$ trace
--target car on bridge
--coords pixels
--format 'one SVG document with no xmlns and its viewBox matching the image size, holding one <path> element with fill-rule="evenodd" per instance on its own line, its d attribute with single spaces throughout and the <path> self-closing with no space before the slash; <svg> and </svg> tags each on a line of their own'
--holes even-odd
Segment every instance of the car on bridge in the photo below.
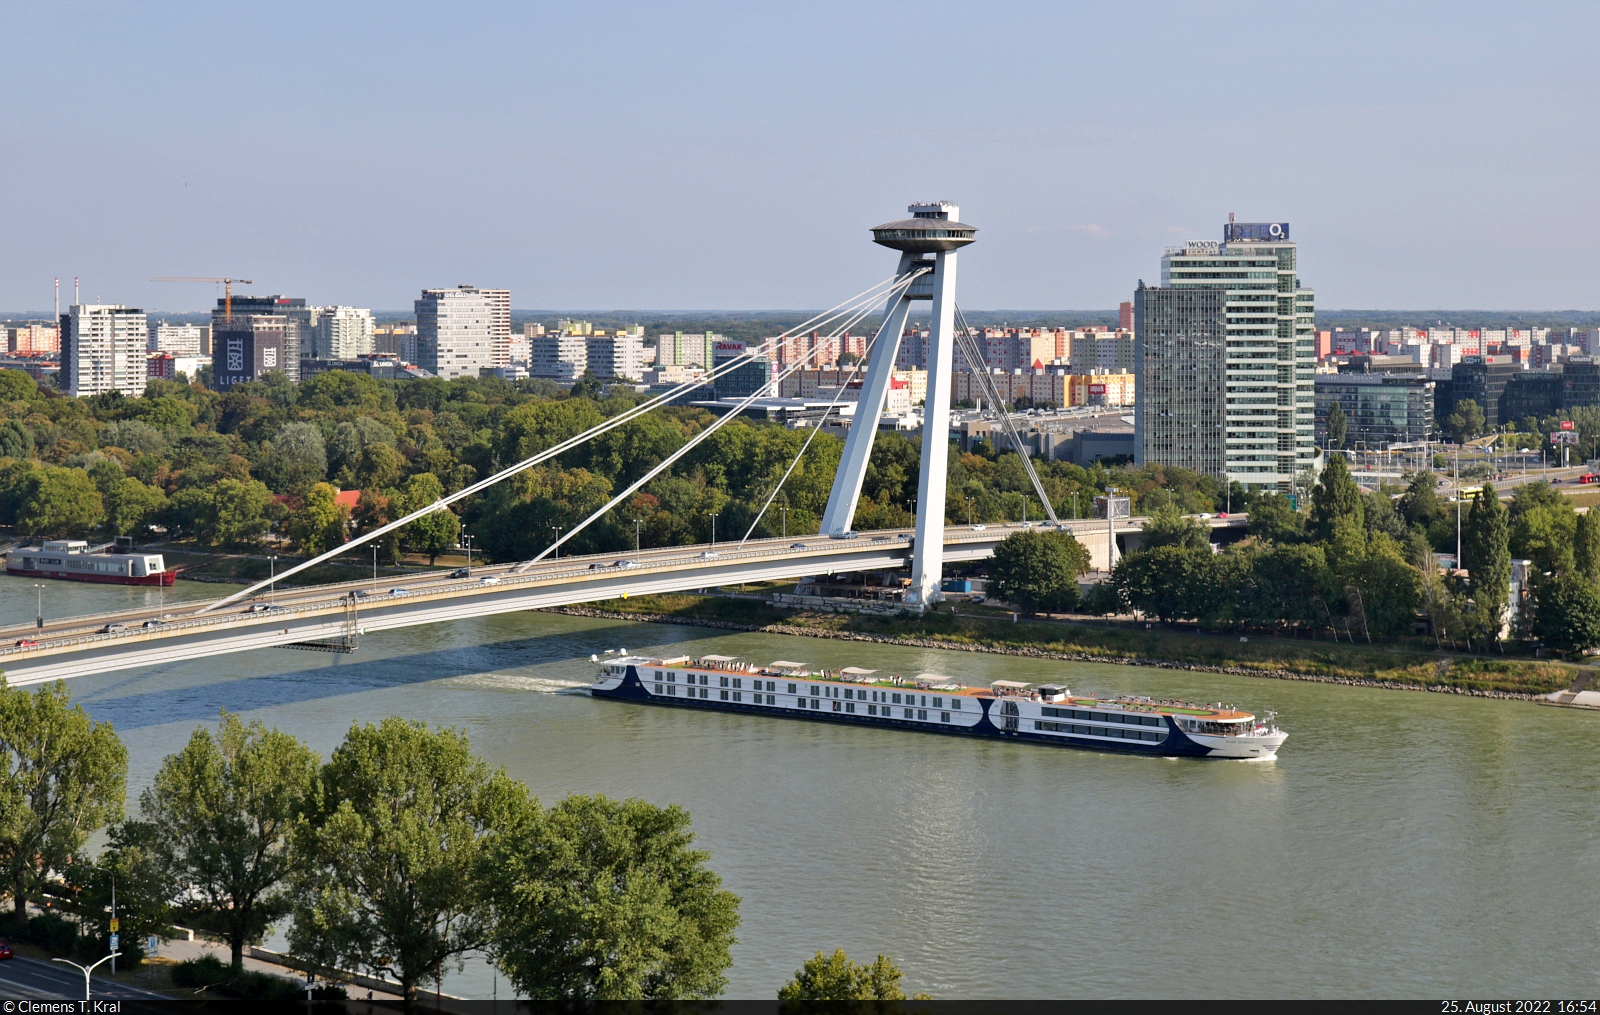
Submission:
<svg viewBox="0 0 1600 1015">
<path fill-rule="evenodd" d="M 152 629 L 166 626 L 166 622 L 160 619 L 148 619 L 141 626 L 146 629 Z"/>
<path fill-rule="evenodd" d="M 19 639 L 15 642 L 15 647 L 20 648 L 31 648 L 36 647 L 40 644 L 38 640 L 25 638 Z"/>
<path fill-rule="evenodd" d="M 809 548 L 807 544 L 801 543 L 795 543 L 790 545 L 789 550 L 804 550 Z"/>
<path fill-rule="evenodd" d="M 412 590 L 400 587 L 396 587 L 388 590 L 388 595 L 393 596 L 407 596 L 413 594 Z"/>
<path fill-rule="evenodd" d="M 371 596 L 372 592 L 362 589 L 356 589 L 347 593 L 347 596 L 352 599 L 356 599 L 367 598 Z"/>
<path fill-rule="evenodd" d="M 279 610 L 282 608 L 275 604 L 267 603 L 258 603 L 249 607 L 246 612 L 254 614 Z"/>
<path fill-rule="evenodd" d="M 448 577 L 453 578 L 466 578 L 471 576 L 470 568 L 459 568 L 450 572 Z"/>
<path fill-rule="evenodd" d="M 616 568 L 628 569 L 641 567 L 640 562 L 627 559 L 622 559 L 616 561 L 612 566 Z"/>
<path fill-rule="evenodd" d="M 699 554 L 699 559 L 706 560 L 712 560 L 719 559 L 719 555 L 717 552 L 708 550 Z"/>
<path fill-rule="evenodd" d="M 501 578 L 498 576 L 491 575 L 482 577 L 479 580 L 481 585 L 497 585 L 501 583 Z"/>
<path fill-rule="evenodd" d="M 101 629 L 101 633 L 117 633 L 127 630 L 127 624 L 112 622 L 107 624 Z"/>
</svg>

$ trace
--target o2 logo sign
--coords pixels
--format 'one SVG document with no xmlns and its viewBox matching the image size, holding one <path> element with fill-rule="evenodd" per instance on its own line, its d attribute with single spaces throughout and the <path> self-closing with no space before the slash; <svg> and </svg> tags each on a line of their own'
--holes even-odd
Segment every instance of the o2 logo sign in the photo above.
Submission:
<svg viewBox="0 0 1600 1015">
<path fill-rule="evenodd" d="M 1228 241 L 1287 241 L 1290 237 L 1288 222 L 1269 223 L 1242 223 L 1230 222 L 1225 225 L 1225 236 Z"/>
</svg>

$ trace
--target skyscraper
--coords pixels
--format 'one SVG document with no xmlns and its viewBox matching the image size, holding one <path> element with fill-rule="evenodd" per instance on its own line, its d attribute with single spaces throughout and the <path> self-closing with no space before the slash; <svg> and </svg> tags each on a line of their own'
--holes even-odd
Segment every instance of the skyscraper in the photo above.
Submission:
<svg viewBox="0 0 1600 1015">
<path fill-rule="evenodd" d="M 1289 224 L 1228 222 L 1222 243 L 1199 241 L 1168 249 L 1162 260 L 1162 288 L 1139 288 L 1134 301 L 1139 406 L 1136 417 L 1138 463 L 1182 465 L 1258 489 L 1291 490 L 1297 474 L 1316 465 L 1314 372 L 1315 366 L 1314 292 L 1299 285 L 1296 245 L 1289 240 Z"/>
<path fill-rule="evenodd" d="M 229 391 L 235 385 L 260 380 L 269 371 L 280 371 L 296 380 L 299 374 L 299 362 L 288 355 L 289 335 L 299 335 L 299 323 L 283 314 L 239 313 L 236 307 L 231 319 L 217 318 L 213 328 L 213 385 L 217 391 Z M 294 375 L 289 375 L 289 363 L 295 367 Z"/>
<path fill-rule="evenodd" d="M 496 298 L 490 292 L 470 286 L 459 286 L 454 289 L 426 289 L 414 304 L 417 320 L 417 353 L 418 365 L 442 378 L 479 377 L 482 370 L 494 367 L 493 335 Z M 509 316 L 506 317 L 506 350 L 509 346 Z"/>
<path fill-rule="evenodd" d="M 225 299 L 220 297 L 212 312 L 212 330 L 214 338 L 212 349 L 214 363 L 226 362 L 226 351 L 222 348 L 220 332 L 237 326 L 236 330 L 249 330 L 247 326 L 237 322 L 252 315 L 266 315 L 283 317 L 283 325 L 272 369 L 281 369 L 291 382 L 300 380 L 300 360 L 310 355 L 319 308 L 308 306 L 305 299 L 273 296 L 233 296 L 231 325 Z M 224 371 L 218 366 L 216 375 L 219 379 Z"/>
<path fill-rule="evenodd" d="M 60 383 L 63 390 L 76 397 L 117 391 L 129 397 L 143 394 L 147 382 L 146 361 L 148 332 L 146 316 L 142 310 L 117 304 L 101 305 L 74 304 L 60 319 L 61 343 Z"/>
</svg>

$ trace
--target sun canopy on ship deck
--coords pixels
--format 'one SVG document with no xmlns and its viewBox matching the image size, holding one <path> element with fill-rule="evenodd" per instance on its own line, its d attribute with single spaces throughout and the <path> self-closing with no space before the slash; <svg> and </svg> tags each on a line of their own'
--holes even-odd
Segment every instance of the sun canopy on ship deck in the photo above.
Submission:
<svg viewBox="0 0 1600 1015">
<path fill-rule="evenodd" d="M 771 663 L 769 668 L 776 670 L 805 670 L 807 664 L 793 661 L 778 660 Z"/>
<path fill-rule="evenodd" d="M 717 663 L 733 662 L 737 660 L 738 656 L 718 655 L 706 655 L 699 658 L 702 662 Z"/>
<path fill-rule="evenodd" d="M 845 667 L 840 671 L 842 675 L 853 676 L 868 676 L 878 672 L 876 669 L 871 669 L 856 667 Z"/>
<path fill-rule="evenodd" d="M 993 687 L 1011 689 L 1023 689 L 1030 686 L 1029 683 L 1004 680 L 998 680 L 991 682 L 990 686 Z"/>
<path fill-rule="evenodd" d="M 912 679 L 917 682 L 935 683 L 940 682 L 958 683 L 955 678 L 940 674 L 924 672 L 918 674 Z"/>
</svg>

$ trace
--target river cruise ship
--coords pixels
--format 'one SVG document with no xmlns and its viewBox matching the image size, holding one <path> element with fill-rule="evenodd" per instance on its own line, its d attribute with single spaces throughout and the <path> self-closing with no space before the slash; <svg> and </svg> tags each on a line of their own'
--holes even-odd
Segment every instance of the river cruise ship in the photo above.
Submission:
<svg viewBox="0 0 1600 1015">
<path fill-rule="evenodd" d="M 39 547 L 13 549 L 6 556 L 6 572 L 10 575 L 91 582 L 149 586 L 173 586 L 177 572 L 165 568 L 163 556 L 158 554 L 104 552 L 114 549 L 114 544 L 91 545 L 82 540 L 47 540 Z"/>
<path fill-rule="evenodd" d="M 1263 719 L 1225 705 L 1204 705 L 1131 696 L 1106 699 L 1073 696 L 1065 687 L 1000 680 L 985 687 L 968 687 L 953 678 L 925 673 L 907 678 L 849 666 L 839 671 L 811 670 L 804 664 L 781 660 L 760 667 L 730 656 L 650 658 L 621 654 L 610 658 L 590 657 L 601 666 L 590 691 L 593 697 L 673 707 L 708 709 L 955 735 L 1003 738 L 1042 744 L 1168 756 L 1258 759 L 1273 758 L 1288 735 L 1274 725 L 1272 712 Z"/>
</svg>

